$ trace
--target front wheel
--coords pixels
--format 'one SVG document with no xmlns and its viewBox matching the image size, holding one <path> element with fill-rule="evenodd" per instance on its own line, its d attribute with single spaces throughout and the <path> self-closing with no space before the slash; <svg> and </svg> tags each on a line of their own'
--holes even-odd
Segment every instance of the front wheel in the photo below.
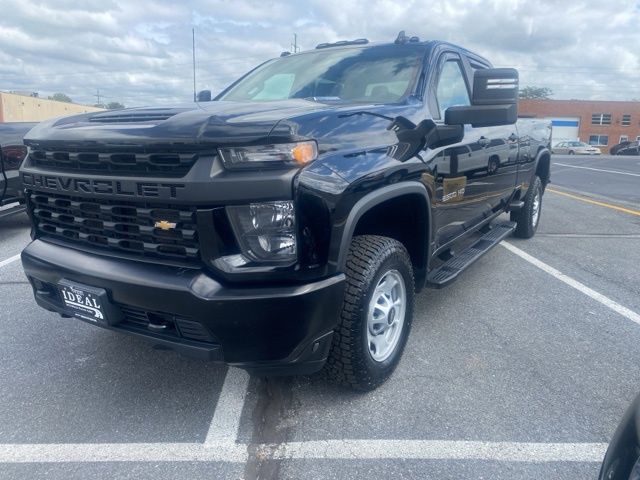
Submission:
<svg viewBox="0 0 640 480">
<path fill-rule="evenodd" d="M 524 205 L 522 209 L 516 212 L 512 212 L 510 216 L 512 221 L 517 223 L 516 229 L 514 235 L 520 238 L 529 238 L 533 237 L 537 229 L 539 223 L 542 205 L 543 187 L 540 178 L 536 176 L 530 186 L 524 198 Z"/>
<path fill-rule="evenodd" d="M 414 281 L 412 265 L 405 247 L 399 242 L 390 238 L 372 235 L 355 236 L 350 245 L 346 265 L 346 287 L 344 300 L 325 370 L 329 377 L 338 383 L 363 391 L 370 391 L 382 384 L 391 374 L 399 362 L 408 337 L 412 321 L 414 297 Z"/>
</svg>

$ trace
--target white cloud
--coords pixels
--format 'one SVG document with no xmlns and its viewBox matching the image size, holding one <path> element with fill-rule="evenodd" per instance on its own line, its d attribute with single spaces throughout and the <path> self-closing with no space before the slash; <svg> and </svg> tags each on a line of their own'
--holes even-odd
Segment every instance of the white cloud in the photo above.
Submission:
<svg viewBox="0 0 640 480">
<path fill-rule="evenodd" d="M 186 101 L 192 98 L 191 28 L 195 26 L 198 64 L 198 88 L 217 91 L 257 64 L 290 48 L 294 31 L 303 50 L 322 42 L 366 37 L 374 41 L 391 41 L 400 29 L 424 38 L 448 40 L 478 52 L 500 66 L 514 66 L 520 69 L 522 85 L 549 86 L 558 98 L 630 99 L 640 97 L 640 10 L 636 0 L 599 1 L 513 0 L 433 0 L 428 2 L 413 0 L 312 0 L 308 2 L 253 0 L 196 0 L 187 4 L 166 0 L 3 0 L 0 21 L 0 90 L 40 91 L 44 96 L 61 90 L 80 102 L 93 103 L 97 88 L 107 100 L 133 105 Z"/>
</svg>

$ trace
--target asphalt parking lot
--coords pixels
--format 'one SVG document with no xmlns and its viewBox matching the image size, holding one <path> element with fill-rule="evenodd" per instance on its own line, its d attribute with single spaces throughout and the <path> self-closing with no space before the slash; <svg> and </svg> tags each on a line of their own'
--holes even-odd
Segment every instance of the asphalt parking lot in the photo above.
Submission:
<svg viewBox="0 0 640 480">
<path fill-rule="evenodd" d="M 147 343 L 46 312 L 36 306 L 16 256 L 29 240 L 29 225 L 24 213 L 0 216 L 0 478 L 147 478 L 156 480 L 173 478 L 392 478 L 581 479 L 596 478 L 606 446 L 624 410 L 640 389 L 640 157 L 553 157 L 552 185 L 544 198 L 541 226 L 532 240 L 509 239 L 472 266 L 455 284 L 443 290 L 427 290 L 418 296 L 413 330 L 402 361 L 391 380 L 373 393 L 359 394 L 329 385 L 319 377 L 253 379 L 241 371 L 181 357 L 173 353 L 151 348 Z"/>
</svg>

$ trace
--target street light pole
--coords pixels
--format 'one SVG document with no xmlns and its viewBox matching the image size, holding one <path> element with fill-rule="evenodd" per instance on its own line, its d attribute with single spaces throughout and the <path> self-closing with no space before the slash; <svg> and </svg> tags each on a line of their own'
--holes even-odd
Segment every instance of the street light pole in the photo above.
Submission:
<svg viewBox="0 0 640 480">
<path fill-rule="evenodd" d="M 196 66 L 195 45 L 195 28 L 192 28 L 192 44 L 193 66 L 193 101 L 195 102 L 197 101 L 196 88 Z"/>
</svg>

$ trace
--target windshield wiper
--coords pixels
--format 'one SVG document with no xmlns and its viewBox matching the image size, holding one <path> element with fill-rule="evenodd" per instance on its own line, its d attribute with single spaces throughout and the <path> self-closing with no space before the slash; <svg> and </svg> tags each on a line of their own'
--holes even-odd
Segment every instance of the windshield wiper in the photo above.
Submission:
<svg viewBox="0 0 640 480">
<path fill-rule="evenodd" d="M 337 96 L 313 96 L 309 97 L 303 98 L 304 100 L 313 101 L 318 103 L 331 102 L 342 101 L 342 98 Z"/>
</svg>

